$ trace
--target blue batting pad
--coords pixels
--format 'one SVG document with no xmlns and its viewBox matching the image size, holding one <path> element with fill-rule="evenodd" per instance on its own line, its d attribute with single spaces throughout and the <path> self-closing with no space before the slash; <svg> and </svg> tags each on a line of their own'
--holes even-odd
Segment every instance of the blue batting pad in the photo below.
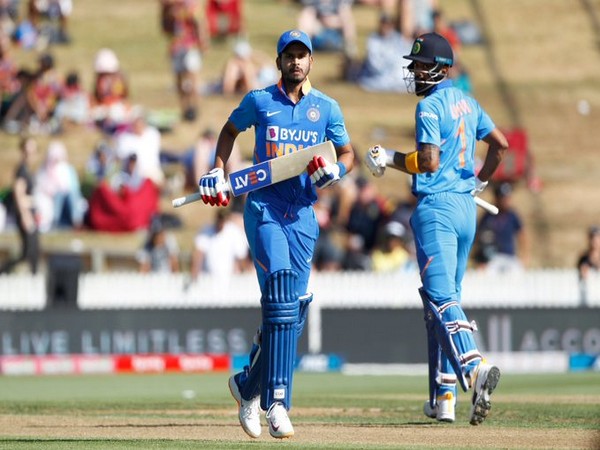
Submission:
<svg viewBox="0 0 600 450">
<path fill-rule="evenodd" d="M 261 301 L 262 305 L 262 336 L 261 341 L 262 351 L 261 404 L 262 409 L 267 410 L 273 402 L 282 402 L 289 411 L 291 407 L 291 394 L 293 373 L 297 347 L 297 327 L 299 319 L 299 300 L 296 285 L 298 276 L 294 270 L 284 269 L 279 271 L 272 273 L 266 281 Z"/>
</svg>

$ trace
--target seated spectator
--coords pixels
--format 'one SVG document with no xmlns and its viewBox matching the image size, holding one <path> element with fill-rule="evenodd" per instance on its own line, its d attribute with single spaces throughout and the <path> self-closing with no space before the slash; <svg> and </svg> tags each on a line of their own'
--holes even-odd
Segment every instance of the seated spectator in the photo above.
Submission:
<svg viewBox="0 0 600 450">
<path fill-rule="evenodd" d="M 148 228 L 152 219 L 159 210 L 160 191 L 153 181 L 140 177 L 136 169 L 137 156 L 133 154 L 125 160 L 121 171 L 110 179 L 101 181 L 93 191 L 89 203 L 88 221 L 91 228 L 99 231 L 122 232 L 134 231 Z"/>
<path fill-rule="evenodd" d="M 387 14 L 381 14 L 377 31 L 370 34 L 367 40 L 365 58 L 359 70 L 356 79 L 357 84 L 364 90 L 372 92 L 388 92 L 407 93 L 405 80 L 404 68 L 411 62 L 404 59 L 404 55 L 410 54 L 413 40 L 406 37 L 395 29 L 395 20 Z"/>
<path fill-rule="evenodd" d="M 345 234 L 345 244 L 341 267 L 343 271 L 371 271 L 373 266 L 371 256 L 364 246 L 364 239 L 360 234 L 350 233 Z"/>
<path fill-rule="evenodd" d="M 161 140 L 161 135 L 157 128 L 147 123 L 145 113 L 138 107 L 132 112 L 133 118 L 131 125 L 115 137 L 115 149 L 116 155 L 119 160 L 123 161 L 132 154 L 135 154 L 137 158 L 137 169 L 141 177 L 150 179 L 158 186 L 162 186 L 165 177 L 160 162 Z"/>
<path fill-rule="evenodd" d="M 31 50 L 35 48 L 47 46 L 45 42 L 40 42 L 40 36 L 36 28 L 29 18 L 25 17 L 17 22 L 15 29 L 11 36 L 12 40 L 21 48 L 25 50 Z"/>
<path fill-rule="evenodd" d="M 375 184 L 367 179 L 362 177 L 357 180 L 358 190 L 357 198 L 351 208 L 346 228 L 349 233 L 356 234 L 362 237 L 364 247 L 364 251 L 370 254 L 373 250 L 377 242 L 377 237 L 381 228 L 387 221 L 391 212 L 391 207 L 383 197 L 382 199 Z"/>
<path fill-rule="evenodd" d="M 49 44 L 67 44 L 71 41 L 68 31 L 68 20 L 72 12 L 72 0 L 28 0 L 28 18 L 41 35 L 45 36 Z"/>
<path fill-rule="evenodd" d="M 243 26 L 242 13 L 242 0 L 208 0 L 206 3 L 206 15 L 210 37 L 212 40 L 225 38 L 229 36 L 236 36 L 240 34 Z"/>
<path fill-rule="evenodd" d="M 353 0 L 301 0 L 302 7 L 298 17 L 298 28 L 310 35 L 314 51 L 329 51 L 342 52 L 353 59 L 357 53 L 357 29 L 352 8 Z"/>
<path fill-rule="evenodd" d="M 87 207 L 87 203 L 82 194 L 78 174 L 74 166 L 69 162 L 66 147 L 61 141 L 53 140 L 49 144 L 45 160 L 37 173 L 36 190 L 35 196 L 38 213 L 39 230 L 43 232 L 59 228 L 78 228 L 82 227 Z"/>
<path fill-rule="evenodd" d="M 244 40 L 240 40 L 235 45 L 233 55 L 228 58 L 225 64 L 221 86 L 221 92 L 225 95 L 242 95 L 254 89 L 259 89 L 278 82 L 278 72 L 274 63 L 265 55 L 258 51 L 254 50 L 248 42 Z"/>
<path fill-rule="evenodd" d="M 25 75 L 21 82 L 21 89 L 12 102 L 10 107 L 6 113 L 5 122 L 12 130 L 18 131 L 27 128 L 33 134 L 54 132 L 58 130 L 58 125 L 54 116 L 54 111 L 60 97 L 62 82 L 54 67 L 54 58 L 48 53 L 44 53 L 38 59 L 38 69 L 29 77 Z"/>
<path fill-rule="evenodd" d="M 203 229 L 197 234 L 194 240 L 194 246 L 191 275 L 193 281 L 203 274 L 213 276 L 226 283 L 229 278 L 234 274 L 242 272 L 248 269 L 248 259 L 249 250 L 243 229 L 238 222 L 233 220 L 231 212 L 227 209 L 219 209 L 216 213 L 214 223 Z"/>
<path fill-rule="evenodd" d="M 18 69 L 11 52 L 11 43 L 8 37 L 0 32 L 0 117 L 0 121 L 2 121 L 13 100 L 19 91 L 21 87 L 18 77 Z"/>
<path fill-rule="evenodd" d="M 161 159 L 181 163 L 185 172 L 185 181 L 184 185 L 186 189 L 198 190 L 198 179 L 213 167 L 216 154 L 216 149 L 217 135 L 215 130 L 211 128 L 206 128 L 200 135 L 192 147 L 185 151 L 182 155 L 178 155 L 173 152 L 161 151 Z M 238 144 L 234 143 L 234 148 L 226 166 L 226 174 L 238 170 L 242 168 L 241 152 L 237 148 Z"/>
<path fill-rule="evenodd" d="M 20 0 L 0 0 L 0 35 L 7 37 L 11 36 L 14 32 L 19 18 L 19 4 Z"/>
<path fill-rule="evenodd" d="M 499 210 L 497 216 L 487 212 L 480 219 L 477 229 L 475 259 L 481 269 L 494 273 L 504 273 L 523 270 L 529 264 L 529 248 L 521 217 L 512 205 L 512 186 L 508 183 L 503 183 L 494 187 L 495 202 Z"/>
<path fill-rule="evenodd" d="M 160 218 L 156 217 L 152 221 L 149 228 L 147 238 L 142 248 L 136 254 L 140 272 L 145 273 L 178 273 L 180 270 L 180 250 L 176 238 L 161 222 Z"/>
<path fill-rule="evenodd" d="M 181 112 L 182 119 L 186 121 L 195 121 L 198 113 L 198 100 L 197 90 L 199 82 L 199 73 L 202 66 L 202 53 L 208 46 L 205 29 L 196 16 L 197 4 L 196 0 L 161 0 L 161 18 L 162 28 L 169 40 L 169 53 L 171 64 L 171 69 L 175 77 L 176 86 Z"/>
<path fill-rule="evenodd" d="M 391 272 L 405 270 L 413 267 L 416 268 L 416 261 L 411 259 L 411 256 L 406 247 L 406 229 L 400 222 L 390 221 L 385 226 L 383 232 L 382 240 L 372 254 L 373 270 L 377 272 Z"/>
<path fill-rule="evenodd" d="M 95 147 L 86 164 L 82 179 L 82 192 L 85 198 L 89 200 L 93 191 L 101 181 L 112 179 L 120 170 L 119 162 L 115 156 L 115 153 L 108 141 L 100 140 Z"/>
<path fill-rule="evenodd" d="M 79 76 L 77 72 L 71 72 L 67 74 L 64 86 L 61 91 L 60 98 L 56 107 L 55 115 L 57 120 L 62 128 L 74 124 L 76 125 L 87 124 L 90 120 L 91 103 L 89 94 L 81 87 Z"/>
<path fill-rule="evenodd" d="M 335 226 L 334 219 L 336 204 L 338 200 L 336 197 L 336 191 L 332 189 L 317 189 L 318 201 L 314 204 L 314 209 L 319 229 L 319 235 L 315 247 L 313 258 L 313 262 L 314 268 L 318 271 L 339 271 L 342 267 L 343 251 L 337 243 L 335 237 Z"/>
<path fill-rule="evenodd" d="M 94 66 L 94 82 L 92 90 L 92 118 L 101 131 L 111 134 L 125 126 L 130 121 L 130 114 L 129 91 L 128 82 L 120 67 L 120 63 L 115 53 L 111 49 L 103 48 L 98 51 L 95 57 Z"/>
<path fill-rule="evenodd" d="M 433 14 L 438 8 L 439 0 L 398 0 L 399 16 L 399 27 L 404 31 L 407 36 L 415 36 L 432 31 L 434 26 L 433 19 Z"/>
</svg>

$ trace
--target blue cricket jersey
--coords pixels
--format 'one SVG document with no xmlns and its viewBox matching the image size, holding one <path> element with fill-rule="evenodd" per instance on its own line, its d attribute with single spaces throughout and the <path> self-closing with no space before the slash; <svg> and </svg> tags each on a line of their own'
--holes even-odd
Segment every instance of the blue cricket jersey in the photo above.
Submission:
<svg viewBox="0 0 600 450">
<path fill-rule="evenodd" d="M 436 145 L 441 149 L 439 169 L 435 172 L 414 175 L 412 189 L 416 196 L 442 192 L 450 192 L 463 193 L 470 192 L 475 186 L 475 159 L 476 141 L 482 139 L 495 128 L 495 124 L 475 99 L 453 86 L 451 80 L 445 80 L 432 89 L 431 93 L 418 103 L 415 114 L 416 128 L 416 142 Z"/>
<path fill-rule="evenodd" d="M 296 105 L 285 94 L 280 80 L 278 84 L 262 89 L 252 91 L 245 95 L 240 104 L 231 114 L 229 119 L 240 132 L 255 126 L 255 144 L 253 158 L 255 164 L 309 147 L 330 139 L 336 147 L 345 145 L 350 142 L 340 107 L 336 101 L 311 86 L 310 81 L 306 81 L 302 87 L 304 95 Z M 271 185 L 253 193 L 253 197 L 268 202 L 308 205 L 313 204 L 318 198 L 307 174 L 304 173 L 297 177 Z"/>
</svg>

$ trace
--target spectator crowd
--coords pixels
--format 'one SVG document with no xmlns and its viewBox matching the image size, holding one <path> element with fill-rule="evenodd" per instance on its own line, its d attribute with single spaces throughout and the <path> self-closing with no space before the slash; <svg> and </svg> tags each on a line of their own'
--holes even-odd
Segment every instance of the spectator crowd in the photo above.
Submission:
<svg viewBox="0 0 600 450">
<path fill-rule="evenodd" d="M 183 173 L 183 188 L 194 191 L 199 176 L 212 166 L 216 142 L 215 132 L 209 128 L 202 130 L 187 151 L 175 152 L 164 149 L 160 127 L 150 121 L 147 109 L 131 102 L 129 80 L 114 49 L 98 48 L 92 62 L 93 84 L 88 91 L 75 71 L 62 74 L 53 54 L 54 45 L 78 45 L 68 28 L 74 4 L 69 0 L 0 0 L 0 123 L 4 133 L 22 136 L 23 159 L 16 169 L 12 185 L 3 185 L 0 230 L 14 226 L 21 231 L 24 255 L 21 260 L 31 261 L 32 248 L 39 255 L 37 234 L 59 229 L 84 229 L 113 232 L 146 231 L 149 236 L 137 255 L 141 271 L 180 271 L 179 248 L 160 208 L 160 198 L 167 190 L 166 165 L 179 164 Z M 202 98 L 207 95 L 238 95 L 275 83 L 279 76 L 273 60 L 255 49 L 248 35 L 240 0 L 157 0 L 157 19 L 169 53 L 164 58 L 171 71 L 181 120 L 194 123 L 202 113 Z M 342 70 L 338 77 L 366 91 L 405 94 L 404 59 L 416 35 L 433 30 L 445 36 L 454 48 L 457 61 L 453 77 L 464 90 L 471 90 L 468 74 L 461 61 L 461 36 L 447 21 L 436 0 L 420 1 L 412 0 L 358 1 L 377 10 L 377 19 L 366 40 L 364 57 L 360 57 L 354 0 L 296 0 L 297 26 L 311 36 L 315 52 L 339 53 Z M 317 192 L 320 198 L 315 208 L 321 232 L 313 262 L 317 271 L 350 270 L 387 271 L 416 270 L 409 219 L 414 202 L 410 195 L 402 199 L 384 198 L 376 184 L 356 171 L 333 188 Z M 229 273 L 251 270 L 247 248 L 237 243 L 243 234 L 238 216 L 243 197 L 232 214 L 217 214 L 213 223 L 188 244 L 194 250 L 190 269 L 192 280 L 217 269 Z M 516 257 L 519 244 L 512 241 L 523 229 L 519 216 L 511 211 L 510 230 L 501 231 L 495 218 L 483 219 L 479 250 L 473 263 L 480 267 L 495 268 L 498 255 L 506 250 L 505 266 Z M 69 150 L 61 137 L 74 127 L 91 126 L 100 136 L 83 170 L 79 173 L 69 159 Z M 231 42 L 232 51 L 218 80 L 201 80 L 203 58 L 213 42 Z M 28 165 L 38 135 L 52 136 L 36 172 Z M 38 66 L 31 71 L 17 65 L 13 52 L 33 49 Z M 231 160 L 229 170 L 241 168 L 247 161 Z M 215 251 L 216 242 L 228 242 L 227 252 Z M 504 242 L 494 248 L 492 229 Z M 4 271 L 11 271 L 14 264 L 6 262 Z"/>
</svg>

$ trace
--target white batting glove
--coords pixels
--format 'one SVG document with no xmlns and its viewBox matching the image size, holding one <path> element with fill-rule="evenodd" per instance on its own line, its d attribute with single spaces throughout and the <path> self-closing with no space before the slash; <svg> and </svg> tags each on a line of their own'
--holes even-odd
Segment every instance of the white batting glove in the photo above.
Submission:
<svg viewBox="0 0 600 450">
<path fill-rule="evenodd" d="M 488 181 L 481 181 L 477 176 L 476 178 L 476 184 L 475 188 L 471 191 L 471 196 L 475 196 L 481 193 L 487 187 L 488 183 Z"/>
<path fill-rule="evenodd" d="M 227 206 L 229 202 L 229 192 L 226 188 L 227 184 L 225 180 L 223 168 L 214 168 L 206 174 L 201 177 L 199 181 L 199 192 L 204 203 L 213 206 Z"/>
<path fill-rule="evenodd" d="M 379 145 L 374 146 L 369 148 L 365 160 L 365 162 L 368 168 L 375 177 L 381 177 L 384 173 L 386 168 L 387 160 L 387 156 L 386 151 L 383 147 Z"/>
<path fill-rule="evenodd" d="M 331 163 L 321 156 L 314 156 L 307 166 L 307 171 L 313 185 L 315 185 L 319 188 L 324 188 L 334 184 L 340 180 L 340 167 L 336 164 Z"/>
</svg>

